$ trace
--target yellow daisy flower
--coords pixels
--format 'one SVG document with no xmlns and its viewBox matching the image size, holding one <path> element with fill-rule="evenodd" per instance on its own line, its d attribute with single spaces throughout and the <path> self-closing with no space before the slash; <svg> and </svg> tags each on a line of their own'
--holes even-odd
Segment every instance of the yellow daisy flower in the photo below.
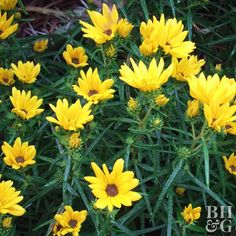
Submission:
<svg viewBox="0 0 236 236">
<path fill-rule="evenodd" d="M 110 45 L 109 46 L 105 48 L 105 54 L 108 58 L 112 58 L 115 57 L 116 53 L 116 49 L 112 44 Z"/>
<path fill-rule="evenodd" d="M 37 78 L 36 78 L 40 72 L 40 69 L 41 67 L 39 63 L 35 65 L 34 66 L 34 62 L 27 61 L 26 63 L 21 62 L 23 61 L 18 61 L 17 67 L 16 65 L 12 63 L 11 66 L 14 72 L 14 73 L 18 78 L 21 82 L 26 83 L 31 83 L 35 82 Z"/>
<path fill-rule="evenodd" d="M 187 208 L 186 205 L 182 213 L 181 214 L 186 222 L 189 224 L 191 224 L 196 220 L 200 218 L 201 212 L 201 207 L 192 208 L 192 204 L 189 204 Z"/>
<path fill-rule="evenodd" d="M 18 24 L 11 25 L 13 20 L 14 20 L 14 15 L 12 15 L 8 20 L 7 18 L 7 14 L 6 12 L 2 15 L 0 10 L 0 39 L 4 40 L 5 39 L 15 32 L 17 30 L 18 26 Z"/>
<path fill-rule="evenodd" d="M 12 96 L 10 96 L 11 103 L 12 103 L 14 107 L 11 111 L 16 114 L 22 118 L 27 120 L 34 117 L 38 115 L 44 111 L 43 109 L 39 109 L 40 106 L 42 105 L 43 99 L 38 99 L 38 97 L 36 96 L 31 97 L 31 92 L 30 90 L 27 94 L 23 89 L 23 91 L 17 90 L 14 86 L 12 89 Z"/>
<path fill-rule="evenodd" d="M 138 65 L 136 64 L 132 58 L 131 59 L 131 63 L 133 67 L 132 71 L 126 64 L 122 65 L 120 70 L 119 70 L 121 75 L 120 79 L 122 80 L 129 85 L 140 90 L 145 92 L 152 91 L 159 89 L 164 83 L 166 83 L 173 70 L 173 66 L 172 64 L 166 69 L 164 69 L 164 61 L 161 57 L 158 66 L 155 58 L 153 58 L 148 69 L 145 65 L 141 60 Z"/>
<path fill-rule="evenodd" d="M 14 72 L 10 69 L 5 69 L 1 67 L 0 70 L 0 84 L 2 84 L 8 86 L 9 86 L 15 83 L 14 76 Z"/>
<path fill-rule="evenodd" d="M 187 57 L 195 48 L 195 44 L 190 41 L 184 41 L 189 31 L 183 31 L 184 27 L 181 20 L 177 22 L 176 18 L 165 20 L 164 14 L 162 14 L 159 22 L 154 16 L 153 19 L 153 23 L 150 19 L 147 24 L 141 22 L 140 32 L 143 37 L 143 44 L 147 44 L 145 40 L 148 40 L 148 42 L 152 42 L 152 47 L 154 51 L 149 54 L 151 54 L 156 52 L 158 45 L 162 48 L 166 54 L 170 54 L 174 57 L 179 58 Z"/>
<path fill-rule="evenodd" d="M 100 79 L 97 68 L 93 71 L 90 67 L 86 74 L 83 70 L 80 72 L 81 78 L 78 78 L 78 87 L 77 85 L 73 85 L 73 89 L 78 95 L 82 96 L 90 102 L 94 104 L 96 104 L 101 101 L 107 100 L 113 98 L 115 90 L 111 89 L 111 85 L 112 86 L 114 82 L 112 79 L 108 79 L 102 82 Z"/>
<path fill-rule="evenodd" d="M 176 187 L 175 191 L 178 195 L 183 196 L 185 192 L 186 189 L 181 187 Z"/>
<path fill-rule="evenodd" d="M 2 227 L 6 228 L 8 228 L 6 229 L 11 228 L 12 224 L 12 217 L 7 217 L 3 219 L 2 222 Z"/>
<path fill-rule="evenodd" d="M 0 10 L 5 10 L 5 11 L 14 9 L 17 3 L 17 0 L 0 0 Z"/>
<path fill-rule="evenodd" d="M 150 38 L 146 38 L 142 43 L 139 48 L 140 51 L 143 56 L 149 56 L 157 52 L 158 48 L 158 46 L 155 40 L 151 40 Z"/>
<path fill-rule="evenodd" d="M 166 105 L 169 101 L 169 97 L 168 99 L 164 94 L 162 94 L 158 95 L 155 99 L 155 102 L 157 106 L 162 106 Z"/>
<path fill-rule="evenodd" d="M 133 25 L 127 21 L 128 20 L 123 18 L 119 20 L 117 27 L 117 32 L 119 36 L 124 38 L 128 36 L 133 28 Z"/>
<path fill-rule="evenodd" d="M 236 135 L 236 122 L 231 122 L 227 123 L 227 125 L 225 127 L 225 128 L 224 132 L 227 133 L 234 135 Z"/>
<path fill-rule="evenodd" d="M 81 30 L 86 34 L 82 35 L 86 38 L 89 38 L 93 40 L 98 44 L 102 44 L 113 39 L 115 36 L 117 29 L 119 15 L 118 17 L 118 12 L 115 5 L 113 5 L 112 9 L 108 9 L 110 8 L 104 3 L 103 2 L 102 13 L 103 14 L 96 12 L 98 11 L 89 11 L 88 9 L 88 13 L 93 24 L 94 25 L 91 25 L 85 22 L 80 20 L 80 23 L 84 28 Z"/>
<path fill-rule="evenodd" d="M 209 104 L 212 100 L 216 103 L 222 104 L 230 101 L 234 98 L 236 91 L 236 83 L 234 79 L 230 79 L 224 76 L 220 79 L 218 74 L 214 74 L 213 76 L 207 76 L 207 79 L 205 76 L 202 72 L 197 79 L 197 77 L 192 77 L 188 79 L 188 82 L 190 90 L 190 95 L 194 98 L 199 100 L 203 103 Z"/>
<path fill-rule="evenodd" d="M 136 111 L 139 105 L 137 100 L 132 97 L 130 97 L 130 99 L 128 101 L 127 105 L 129 110 L 132 111 Z"/>
<path fill-rule="evenodd" d="M 19 205 L 17 204 L 23 200 L 23 196 L 19 196 L 21 192 L 22 191 L 16 191 L 16 190 L 13 186 L 12 188 L 13 183 L 14 182 L 9 180 L 7 181 L 1 181 L 0 184 L 0 193 L 1 191 L 0 200 L 0 214 L 10 214 L 16 216 L 20 216 L 24 214 L 25 213 L 25 209 Z"/>
<path fill-rule="evenodd" d="M 80 133 L 74 133 L 72 134 L 71 134 L 69 138 L 69 142 L 67 143 L 69 143 L 69 147 L 72 149 L 78 148 L 81 144 L 82 141 L 80 137 Z"/>
<path fill-rule="evenodd" d="M 232 121 L 236 120 L 236 115 L 234 115 L 236 111 L 236 105 L 232 105 L 231 107 L 229 102 L 220 105 L 214 102 L 212 102 L 208 105 L 209 104 L 204 104 L 204 112 L 205 118 L 207 121 L 208 122 L 208 126 L 214 129 L 218 132 L 219 132 L 223 129 L 227 129 L 228 123 L 229 125 Z"/>
<path fill-rule="evenodd" d="M 68 44 L 66 47 L 66 51 L 63 52 L 63 56 L 68 65 L 71 65 L 76 68 L 81 67 L 83 67 L 89 64 L 87 62 L 88 59 L 87 54 L 86 56 L 84 48 L 80 47 L 73 48 L 72 45 Z"/>
<path fill-rule="evenodd" d="M 66 130 L 72 130 L 83 129 L 85 124 L 93 120 L 94 116 L 89 114 L 91 113 L 90 104 L 87 104 L 82 107 L 80 103 L 80 100 L 77 100 L 76 102 L 69 106 L 68 100 L 64 98 L 63 100 L 59 99 L 57 101 L 56 108 L 54 105 L 50 104 L 51 109 L 55 112 L 57 120 L 53 117 L 46 117 L 46 119 L 50 122 L 58 124 Z"/>
<path fill-rule="evenodd" d="M 184 58 L 179 61 L 178 60 L 177 58 L 172 58 L 172 62 L 174 65 L 174 69 L 172 74 L 173 75 L 171 76 L 180 81 L 187 81 L 188 79 L 189 78 L 196 75 L 200 72 L 201 68 L 205 63 L 204 59 L 198 60 L 197 56 L 190 56 L 185 58 Z"/>
<path fill-rule="evenodd" d="M 199 105 L 200 105 L 198 100 L 195 99 L 191 101 L 190 100 L 187 102 L 188 106 L 186 113 L 187 116 L 191 118 L 197 116 L 199 113 Z"/>
<path fill-rule="evenodd" d="M 106 164 L 103 164 L 103 171 L 98 167 L 96 163 L 92 162 L 91 165 L 96 177 L 92 176 L 88 176 L 84 177 L 86 181 L 90 183 L 89 187 L 92 189 L 93 195 L 97 198 L 95 205 L 95 207 L 102 209 L 108 207 L 108 211 L 112 211 L 114 207 L 121 208 L 121 205 L 128 206 L 132 206 L 132 201 L 136 201 L 140 200 L 141 196 L 140 194 L 131 190 L 138 186 L 139 180 L 134 177 L 134 173 L 131 171 L 127 171 L 123 172 L 124 164 L 124 159 L 118 159 L 115 163 L 112 171 L 110 174 Z"/>
<path fill-rule="evenodd" d="M 73 211 L 72 207 L 70 206 L 66 206 L 64 207 L 65 211 L 64 212 L 60 214 L 56 214 L 54 218 L 56 221 L 57 228 L 57 232 L 56 231 L 55 229 L 54 233 L 54 235 L 65 235 L 70 233 L 71 234 L 74 236 L 78 236 L 78 232 L 79 233 L 81 228 L 81 224 L 85 221 L 87 216 L 87 212 L 86 210 L 78 211 Z M 59 231 L 59 234 L 55 234 L 55 233 L 58 233 Z"/>
<path fill-rule="evenodd" d="M 23 142 L 22 144 L 20 137 L 18 137 L 15 141 L 13 146 L 9 145 L 6 141 L 2 146 L 2 150 L 5 155 L 5 156 L 3 159 L 5 164 L 12 167 L 14 169 L 18 169 L 26 167 L 26 166 L 34 164 L 35 162 L 34 157 L 35 159 L 36 154 L 36 150 L 34 145 L 28 145 L 28 142 Z"/>
<path fill-rule="evenodd" d="M 223 156 L 224 163 L 225 165 L 225 169 L 231 174 L 236 175 L 236 157 L 233 152 L 229 157 L 228 160 L 226 156 Z"/>
<path fill-rule="evenodd" d="M 48 47 L 48 39 L 40 39 L 36 41 L 35 41 L 33 46 L 33 50 L 36 52 L 40 53 L 45 51 Z"/>
</svg>

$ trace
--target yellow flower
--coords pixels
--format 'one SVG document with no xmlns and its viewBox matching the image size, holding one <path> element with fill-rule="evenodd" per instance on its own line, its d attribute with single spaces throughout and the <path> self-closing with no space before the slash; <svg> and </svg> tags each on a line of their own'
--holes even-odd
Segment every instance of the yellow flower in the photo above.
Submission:
<svg viewBox="0 0 236 236">
<path fill-rule="evenodd" d="M 220 64 L 216 64 L 215 69 L 216 71 L 220 72 L 222 69 L 222 65 Z"/>
<path fill-rule="evenodd" d="M 121 75 L 120 79 L 122 80 L 129 85 L 142 91 L 148 92 L 149 91 L 153 91 L 158 89 L 165 83 L 166 83 L 173 70 L 173 65 L 171 64 L 168 68 L 164 70 L 164 61 L 161 57 L 158 66 L 155 58 L 153 58 L 148 69 L 145 65 L 141 60 L 138 65 L 136 64 L 132 58 L 131 59 L 131 63 L 133 67 L 133 71 L 125 64 L 121 66 L 121 69 L 119 70 Z"/>
<path fill-rule="evenodd" d="M 69 142 L 69 147 L 73 149 L 77 148 L 81 145 L 81 141 L 82 141 L 80 138 L 80 133 L 74 133 L 70 135 Z"/>
<path fill-rule="evenodd" d="M 53 235 L 65 235 L 69 233 L 73 235 L 74 236 L 78 236 L 78 232 L 79 233 L 81 228 L 81 224 L 85 221 L 87 216 L 87 212 L 86 210 L 78 211 L 73 211 L 72 207 L 70 206 L 66 206 L 64 207 L 65 211 L 64 212 L 60 214 L 56 214 L 54 218 L 56 221 L 58 225 L 57 226 L 57 233 L 58 233 L 59 230 L 59 234 L 55 234 Z"/>
<path fill-rule="evenodd" d="M 111 79 L 104 80 L 103 83 L 100 79 L 97 68 L 93 71 L 92 70 L 90 67 L 86 74 L 83 70 L 80 73 L 81 78 L 78 78 L 78 86 L 73 84 L 73 88 L 75 92 L 79 95 L 84 97 L 85 99 L 94 104 L 96 104 L 99 102 L 113 98 L 115 90 L 111 89 L 112 84 L 113 85 L 114 81 Z"/>
<path fill-rule="evenodd" d="M 18 24 L 11 25 L 11 24 L 14 19 L 14 15 L 12 15 L 8 20 L 7 18 L 7 14 L 6 12 L 2 15 L 0 10 L 0 39 L 4 40 L 5 39 L 15 32 L 17 30 L 18 26 Z"/>
<path fill-rule="evenodd" d="M 12 221 L 12 217 L 7 217 L 3 219 L 2 222 L 2 227 L 7 228 L 11 228 Z"/>
<path fill-rule="evenodd" d="M 9 180 L 7 181 L 1 181 L 0 184 L 0 193 L 1 191 L 0 200 L 0 214 L 10 214 L 16 216 L 20 216 L 24 214 L 25 213 L 25 209 L 19 205 L 17 204 L 23 200 L 23 196 L 19 196 L 21 192 L 16 190 L 13 186 L 12 188 L 13 183 L 14 182 Z"/>
<path fill-rule="evenodd" d="M 227 123 L 227 125 L 225 127 L 225 128 L 224 132 L 227 133 L 234 135 L 236 135 L 236 122 L 231 122 Z"/>
<path fill-rule="evenodd" d="M 76 68 L 81 67 L 83 67 L 89 64 L 87 62 L 88 59 L 87 54 L 86 56 L 85 51 L 83 47 L 79 47 L 73 48 L 72 45 L 68 44 L 66 47 L 66 51 L 63 52 L 63 56 L 68 65 L 70 65 Z"/>
<path fill-rule="evenodd" d="M 229 157 L 228 160 L 226 156 L 223 156 L 224 163 L 225 165 L 225 169 L 228 170 L 229 173 L 235 175 L 236 175 L 236 157 L 233 152 Z"/>
<path fill-rule="evenodd" d="M 181 214 L 186 222 L 189 224 L 191 224 L 196 220 L 200 218 L 201 211 L 201 207 L 192 208 L 192 204 L 189 204 L 187 208 L 186 205 L 182 213 Z"/>
<path fill-rule="evenodd" d="M 48 39 L 40 39 L 34 42 L 33 50 L 36 52 L 40 53 L 45 51 L 48 47 Z"/>
<path fill-rule="evenodd" d="M 105 55 L 109 58 L 113 58 L 116 54 L 116 49 L 112 44 L 110 45 L 106 48 L 105 49 Z"/>
<path fill-rule="evenodd" d="M 35 82 L 37 78 L 36 78 L 40 72 L 40 69 L 41 67 L 39 63 L 35 65 L 34 66 L 34 62 L 27 61 L 26 63 L 21 62 L 23 61 L 18 61 L 18 65 L 16 67 L 16 65 L 12 63 L 11 66 L 14 72 L 14 73 L 18 78 L 21 82 L 26 83 L 31 83 Z"/>
<path fill-rule="evenodd" d="M 185 191 L 185 188 L 180 187 L 176 187 L 176 190 L 175 190 L 178 195 L 183 196 Z"/>
<path fill-rule="evenodd" d="M 119 15 L 118 17 L 118 12 L 115 5 L 113 5 L 112 9 L 108 9 L 110 8 L 104 3 L 103 2 L 102 13 L 102 14 L 95 11 L 89 11 L 88 9 L 88 13 L 93 24 L 94 25 L 91 25 L 85 22 L 80 20 L 80 24 L 85 27 L 81 30 L 86 34 L 82 35 L 87 38 L 89 38 L 93 40 L 98 44 L 102 44 L 113 39 L 115 36 L 117 29 L 118 21 Z"/>
<path fill-rule="evenodd" d="M 124 159 L 118 159 L 115 163 L 112 171 L 110 174 L 106 164 L 103 164 L 103 171 L 98 167 L 96 163 L 92 162 L 91 165 L 96 177 L 92 176 L 88 176 L 84 177 L 86 181 L 90 183 L 89 187 L 92 189 L 92 192 L 95 197 L 98 198 L 95 204 L 95 208 L 103 209 L 107 207 L 109 211 L 113 211 L 113 207 L 121 208 L 121 205 L 127 206 L 131 206 L 133 201 L 137 201 L 141 198 L 140 194 L 131 190 L 138 186 L 139 180 L 134 177 L 134 173 L 131 171 L 127 171 L 123 172 L 124 164 Z"/>
<path fill-rule="evenodd" d="M 208 105 L 209 104 L 204 104 L 204 111 L 205 119 L 207 120 L 208 124 L 208 126 L 214 129 L 218 132 L 219 132 L 223 129 L 224 131 L 225 127 L 227 130 L 228 123 L 229 125 L 232 121 L 236 120 L 236 115 L 233 114 L 236 112 L 236 105 L 234 105 L 230 106 L 229 102 L 220 105 L 214 102 L 213 102 Z"/>
<path fill-rule="evenodd" d="M 155 16 L 153 16 L 153 21 L 152 21 L 149 19 L 147 23 L 143 22 L 141 22 L 140 27 L 140 33 L 142 37 L 144 40 L 150 38 L 155 29 L 158 25 L 158 23 L 156 22 L 158 22 Z"/>
<path fill-rule="evenodd" d="M 53 232 L 53 236 L 61 236 L 61 232 L 63 228 L 58 222 L 54 224 L 52 230 Z"/>
<path fill-rule="evenodd" d="M 209 104 L 212 100 L 216 103 L 222 104 L 230 101 L 234 98 L 236 91 L 236 83 L 234 79 L 230 79 L 224 76 L 220 79 L 217 73 L 212 76 L 207 76 L 207 79 L 203 73 L 201 73 L 198 78 L 196 77 L 192 77 L 188 79 L 188 82 L 190 90 L 190 95 L 194 98 L 199 100 L 203 103 Z"/>
<path fill-rule="evenodd" d="M 50 104 L 51 109 L 55 112 L 57 120 L 53 117 L 46 117 L 47 120 L 53 123 L 55 123 L 59 125 L 65 129 L 66 130 L 72 130 L 83 129 L 85 124 L 89 122 L 94 119 L 93 115 L 90 115 L 91 111 L 90 108 L 90 104 L 87 104 L 82 107 L 80 103 L 80 100 L 78 100 L 70 106 L 69 105 L 68 101 L 64 98 L 63 100 L 59 99 L 57 101 L 56 108 L 54 105 Z"/>
<path fill-rule="evenodd" d="M 0 10 L 5 10 L 5 11 L 14 9 L 17 3 L 17 0 L 0 0 Z"/>
<path fill-rule="evenodd" d="M 133 25 L 127 21 L 128 20 L 123 18 L 119 20 L 117 27 L 117 31 L 118 35 L 124 38 L 128 36 L 130 33 L 133 27 Z"/>
<path fill-rule="evenodd" d="M 169 97 L 168 99 L 164 94 L 162 94 L 158 95 L 155 99 L 155 102 L 157 106 L 162 106 L 166 105 L 169 101 Z"/>
<path fill-rule="evenodd" d="M 155 40 L 152 40 L 148 38 L 147 39 L 146 38 L 140 46 L 139 49 L 142 55 L 146 56 L 150 56 L 152 54 L 156 53 L 158 49 L 158 46 Z"/>
<path fill-rule="evenodd" d="M 4 84 L 3 85 L 9 86 L 15 83 L 14 76 L 14 74 L 12 70 L 10 69 L 5 69 L 1 67 L 0 70 L 0 84 Z"/>
<path fill-rule="evenodd" d="M 170 19 L 166 21 L 164 15 L 162 14 L 159 22 L 154 16 L 153 19 L 153 23 L 150 19 L 146 25 L 143 21 L 140 27 L 140 32 L 143 37 L 143 44 L 147 44 L 146 41 L 147 40 L 153 44 L 152 46 L 153 50 L 150 54 L 155 53 L 157 50 L 158 46 L 162 48 L 166 54 L 170 54 L 174 57 L 179 58 L 187 57 L 195 48 L 195 44 L 190 41 L 184 41 L 189 31 L 183 31 L 184 27 L 181 20 L 177 22 L 176 18 Z"/>
<path fill-rule="evenodd" d="M 131 96 L 127 104 L 128 105 L 128 109 L 131 111 L 135 111 L 138 107 L 138 105 L 139 105 L 137 100 L 132 97 Z"/>
<path fill-rule="evenodd" d="M 36 96 L 31 97 L 31 92 L 30 90 L 27 94 L 23 89 L 23 91 L 17 90 L 14 86 L 12 89 L 12 96 L 10 96 L 10 99 L 14 107 L 11 111 L 16 114 L 22 118 L 27 120 L 34 117 L 38 115 L 44 111 L 43 109 L 39 109 L 43 101 L 43 99 L 38 99 L 38 97 Z"/>
<path fill-rule="evenodd" d="M 34 145 L 28 145 L 28 142 L 23 142 L 22 144 L 20 137 L 18 137 L 15 141 L 13 146 L 9 145 L 6 141 L 2 146 L 2 150 L 5 155 L 4 159 L 3 159 L 6 165 L 10 166 L 14 169 L 18 169 L 23 168 L 29 165 L 31 165 L 35 163 L 35 161 L 34 159 L 36 154 L 36 150 Z"/>
<path fill-rule="evenodd" d="M 191 118 L 197 116 L 199 113 L 199 101 L 195 99 L 191 101 L 190 100 L 187 102 L 188 106 L 188 108 L 186 112 L 186 115 Z"/>
<path fill-rule="evenodd" d="M 173 77 L 180 81 L 187 81 L 188 79 L 189 78 L 196 75 L 200 72 L 201 68 L 205 63 L 204 59 L 198 60 L 197 56 L 190 56 L 185 58 L 184 58 L 179 61 L 176 58 L 172 58 L 172 61 L 174 65 L 174 69 L 172 74 L 172 78 Z"/>
</svg>

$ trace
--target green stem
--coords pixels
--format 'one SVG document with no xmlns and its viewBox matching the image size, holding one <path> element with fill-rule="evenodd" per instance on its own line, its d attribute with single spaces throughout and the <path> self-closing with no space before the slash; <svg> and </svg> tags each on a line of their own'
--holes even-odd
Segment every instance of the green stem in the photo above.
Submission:
<svg viewBox="0 0 236 236">
<path fill-rule="evenodd" d="M 143 119 L 140 124 L 140 128 L 143 129 L 146 127 L 146 123 L 147 119 L 149 116 L 151 112 L 152 108 L 151 106 L 150 106 L 146 113 L 145 117 Z"/>
<path fill-rule="evenodd" d="M 202 127 L 201 131 L 198 136 L 194 138 L 190 149 L 192 150 L 190 151 L 193 151 L 197 143 L 204 135 L 207 124 L 205 121 Z"/>
<path fill-rule="evenodd" d="M 105 68 L 107 66 L 106 57 L 104 51 L 103 45 L 101 45 L 101 51 L 104 64 Z"/>
</svg>

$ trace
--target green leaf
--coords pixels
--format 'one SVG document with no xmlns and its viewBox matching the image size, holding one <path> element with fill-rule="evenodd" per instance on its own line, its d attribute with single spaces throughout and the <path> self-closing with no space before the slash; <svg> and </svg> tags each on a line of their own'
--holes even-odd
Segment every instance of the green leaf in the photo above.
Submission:
<svg viewBox="0 0 236 236">
<path fill-rule="evenodd" d="M 175 178 L 179 173 L 181 169 L 183 162 L 183 160 L 180 160 L 174 169 L 172 173 L 169 177 L 164 186 L 160 194 L 159 193 L 159 197 L 153 211 L 153 217 L 154 217 L 158 210 L 162 202 L 162 199 L 163 201 L 165 195 L 173 182 Z"/>
<path fill-rule="evenodd" d="M 221 198 L 215 193 L 211 190 L 199 180 L 188 171 L 187 172 L 193 181 L 206 192 L 213 198 L 221 205 L 227 207 L 227 206 L 223 200 L 221 200 Z"/>
</svg>

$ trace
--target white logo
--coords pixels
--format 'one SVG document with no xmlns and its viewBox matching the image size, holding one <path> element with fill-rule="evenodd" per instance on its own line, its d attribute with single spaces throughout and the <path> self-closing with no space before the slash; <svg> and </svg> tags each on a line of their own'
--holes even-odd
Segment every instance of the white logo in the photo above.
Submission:
<svg viewBox="0 0 236 236">
<path fill-rule="evenodd" d="M 207 210 L 207 219 L 206 228 L 205 226 L 206 231 L 210 233 L 214 233 L 217 230 L 221 230 L 222 232 L 229 233 L 232 231 L 232 227 L 231 223 L 232 219 L 232 206 L 220 206 L 218 212 L 218 207 L 216 206 L 206 206 Z"/>
</svg>

